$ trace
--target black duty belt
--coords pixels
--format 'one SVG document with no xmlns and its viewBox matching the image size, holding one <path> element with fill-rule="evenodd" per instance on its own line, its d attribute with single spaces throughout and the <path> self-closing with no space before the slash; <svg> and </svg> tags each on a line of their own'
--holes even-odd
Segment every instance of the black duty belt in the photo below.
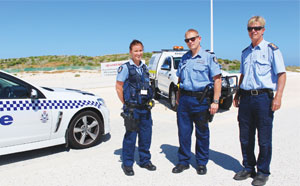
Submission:
<svg viewBox="0 0 300 186">
<path fill-rule="evenodd" d="M 246 90 L 240 89 L 241 96 L 242 95 L 249 95 L 254 96 L 264 93 L 269 93 L 273 91 L 270 89 L 264 89 L 250 90 Z"/>
<path fill-rule="evenodd" d="M 125 103 L 126 106 L 130 108 L 144 109 L 147 109 L 149 107 L 145 104 L 141 105 L 130 103 Z"/>
<path fill-rule="evenodd" d="M 203 94 L 203 92 L 199 91 L 189 91 L 182 89 L 180 89 L 180 94 L 183 95 L 191 96 L 196 97 L 201 97 Z"/>
</svg>

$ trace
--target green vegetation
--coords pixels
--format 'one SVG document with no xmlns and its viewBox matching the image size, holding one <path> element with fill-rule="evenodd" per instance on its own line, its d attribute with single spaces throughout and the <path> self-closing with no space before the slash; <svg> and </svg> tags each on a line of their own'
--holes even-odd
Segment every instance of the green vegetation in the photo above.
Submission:
<svg viewBox="0 0 300 186">
<path fill-rule="evenodd" d="M 35 56 L 18 58 L 0 59 L 0 69 L 7 69 L 19 71 L 25 70 L 27 71 L 46 70 L 50 70 L 54 68 L 57 70 L 65 70 L 67 66 L 73 69 L 79 69 L 83 67 L 86 69 L 99 69 L 101 64 L 101 63 L 119 61 L 127 60 L 130 58 L 128 53 L 124 54 L 116 54 L 91 57 L 93 56 L 83 56 L 81 55 L 77 56 L 73 55 L 69 56 L 65 55 L 57 56 L 59 55 L 43 56 Z M 236 60 L 231 60 L 218 58 L 218 64 L 222 65 L 222 69 L 227 71 L 240 70 L 240 61 Z M 143 58 L 148 65 L 152 55 L 151 51 L 143 54 Z M 289 71 L 300 72 L 300 67 L 288 66 L 286 69 Z"/>
<path fill-rule="evenodd" d="M 126 54 L 117 54 L 101 56 L 97 56 L 93 57 L 89 56 L 81 56 L 83 55 L 77 56 L 73 55 L 69 56 L 64 55 L 60 56 L 55 55 L 51 56 L 34 56 L 23 58 L 0 59 L 0 69 L 40 69 L 51 68 L 56 67 L 56 69 L 65 69 L 62 67 L 100 67 L 100 63 L 119 61 L 127 60 L 130 58 L 128 53 Z M 148 64 L 151 57 L 152 53 L 144 53 L 144 58 L 143 58 L 146 62 Z"/>
<path fill-rule="evenodd" d="M 218 63 L 222 65 L 222 69 L 223 69 L 227 71 L 239 70 L 240 68 L 240 61 L 236 60 L 230 61 L 232 60 L 224 59 L 220 59 L 219 57 L 218 62 Z"/>
</svg>

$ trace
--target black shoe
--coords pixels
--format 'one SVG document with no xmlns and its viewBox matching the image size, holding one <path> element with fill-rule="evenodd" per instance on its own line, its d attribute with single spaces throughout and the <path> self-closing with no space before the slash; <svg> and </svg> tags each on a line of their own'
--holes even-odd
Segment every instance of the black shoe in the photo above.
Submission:
<svg viewBox="0 0 300 186">
<path fill-rule="evenodd" d="M 125 174 L 125 175 L 129 176 L 133 176 L 134 174 L 133 168 L 132 167 L 124 166 L 122 168 Z"/>
<path fill-rule="evenodd" d="M 173 173 L 180 173 L 187 169 L 189 169 L 189 165 L 187 165 L 177 164 L 176 167 L 175 166 L 172 170 Z"/>
<path fill-rule="evenodd" d="M 207 173 L 207 169 L 205 165 L 199 165 L 197 169 L 197 174 L 201 175 L 205 175 Z"/>
<path fill-rule="evenodd" d="M 254 170 L 252 171 L 243 170 L 235 174 L 235 177 L 234 175 L 233 179 L 238 180 L 244 180 L 250 177 L 254 178 L 253 177 L 257 174 L 256 173 Z"/>
<path fill-rule="evenodd" d="M 139 167 L 145 168 L 150 171 L 155 171 L 156 170 L 156 166 L 154 165 L 150 162 L 148 164 L 142 165 Z"/>
<path fill-rule="evenodd" d="M 257 186 L 261 186 L 265 185 L 268 180 L 268 176 L 266 176 L 262 174 L 257 174 L 259 175 L 255 176 L 253 182 L 252 180 L 252 185 Z"/>
</svg>

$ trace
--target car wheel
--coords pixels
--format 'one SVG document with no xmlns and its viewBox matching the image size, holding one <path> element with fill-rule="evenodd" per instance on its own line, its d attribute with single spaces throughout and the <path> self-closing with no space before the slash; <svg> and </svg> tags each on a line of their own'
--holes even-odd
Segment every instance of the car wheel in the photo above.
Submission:
<svg viewBox="0 0 300 186">
<path fill-rule="evenodd" d="M 177 106 L 176 101 L 177 97 L 177 93 L 174 88 L 173 86 L 170 90 L 169 94 L 169 98 L 171 109 L 175 111 L 177 110 Z"/>
<path fill-rule="evenodd" d="M 232 95 L 230 96 L 225 99 L 224 98 L 222 103 L 220 103 L 220 108 L 222 109 L 229 110 L 232 104 L 233 100 L 233 96 Z"/>
<path fill-rule="evenodd" d="M 153 82 L 151 85 L 153 92 L 153 98 L 157 100 L 160 99 L 160 95 L 159 92 L 158 94 L 159 90 L 158 88 L 155 88 L 155 84 Z"/>
<path fill-rule="evenodd" d="M 95 112 L 89 111 L 84 111 L 73 118 L 69 127 L 68 131 L 69 143 L 71 147 L 80 149 L 83 148 L 87 148 L 92 146 L 99 142 L 102 134 L 102 130 L 103 124 L 100 118 Z"/>
</svg>

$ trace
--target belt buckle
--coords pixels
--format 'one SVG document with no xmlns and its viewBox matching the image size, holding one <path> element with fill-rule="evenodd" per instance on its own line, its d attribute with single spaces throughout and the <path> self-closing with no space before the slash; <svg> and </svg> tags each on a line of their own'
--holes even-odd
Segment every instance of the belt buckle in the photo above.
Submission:
<svg viewBox="0 0 300 186">
<path fill-rule="evenodd" d="M 258 90 L 251 90 L 251 95 L 255 95 L 254 96 L 258 95 Z"/>
</svg>

